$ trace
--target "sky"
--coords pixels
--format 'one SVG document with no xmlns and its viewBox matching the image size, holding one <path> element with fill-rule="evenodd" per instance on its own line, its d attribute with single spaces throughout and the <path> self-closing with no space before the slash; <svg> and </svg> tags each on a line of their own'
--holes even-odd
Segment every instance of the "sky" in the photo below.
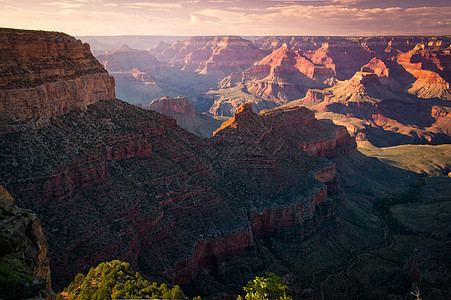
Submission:
<svg viewBox="0 0 451 300">
<path fill-rule="evenodd" d="M 61 31 L 75 36 L 98 35 L 174 35 L 178 36 L 213 35 L 265 36 L 270 35 L 451 35 L 451 0 L 344 0 L 314 1 L 299 0 L 295 1 L 253 0 L 179 0 L 172 1 L 112 0 L 0 0 L 0 27 Z"/>
</svg>

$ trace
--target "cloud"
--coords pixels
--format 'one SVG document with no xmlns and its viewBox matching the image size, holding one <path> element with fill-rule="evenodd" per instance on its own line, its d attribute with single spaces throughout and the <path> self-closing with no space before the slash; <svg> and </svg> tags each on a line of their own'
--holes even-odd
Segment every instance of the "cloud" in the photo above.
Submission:
<svg viewBox="0 0 451 300">
<path fill-rule="evenodd" d="M 42 5 L 52 6 L 56 6 L 57 7 L 66 9 L 71 8 L 78 8 L 83 6 L 85 4 L 81 3 L 65 2 L 49 2 L 47 3 L 42 3 Z M 80 2 L 79 0 L 78 2 Z"/>
<path fill-rule="evenodd" d="M 194 15 L 190 14 L 190 23 L 193 24 L 199 24 L 200 22 L 200 21 L 199 17 L 198 17 Z"/>
<path fill-rule="evenodd" d="M 354 35 L 448 35 L 451 27 L 451 5 L 435 7 L 428 1 L 424 3 L 419 0 L 404 0 L 392 1 L 386 0 L 370 1 L 366 0 L 288 1 L 224 0 L 171 0 L 157 2 L 140 0 L 44 0 L 44 3 L 36 0 L 0 0 L 2 7 L 0 11 L 0 26 L 55 30 L 77 35 L 143 34 L 180 35 Z M 429 0 L 435 3 L 440 0 Z M 408 8 L 405 3 L 410 3 Z"/>
<path fill-rule="evenodd" d="M 126 7 L 139 8 L 158 9 L 168 9 L 179 8 L 182 6 L 181 3 L 162 3 L 144 2 L 137 2 L 133 3 L 129 3 Z"/>
</svg>

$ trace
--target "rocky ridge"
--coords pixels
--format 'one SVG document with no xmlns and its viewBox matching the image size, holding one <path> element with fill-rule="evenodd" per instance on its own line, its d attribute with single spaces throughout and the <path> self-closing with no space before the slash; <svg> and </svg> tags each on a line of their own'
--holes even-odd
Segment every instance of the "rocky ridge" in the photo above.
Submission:
<svg viewBox="0 0 451 300">
<path fill-rule="evenodd" d="M 213 117 L 203 114 L 196 113 L 192 103 L 188 98 L 184 97 L 170 98 L 172 97 L 165 96 L 165 97 L 154 100 L 149 104 L 148 109 L 154 110 L 162 114 L 173 117 L 177 120 L 177 124 L 181 127 L 201 137 L 212 137 L 214 131 L 221 125 L 222 121 L 213 118 Z"/>
<path fill-rule="evenodd" d="M 355 136 L 358 141 L 368 141 L 377 146 L 392 146 L 407 143 L 433 144 L 448 143 L 450 140 L 448 124 L 448 104 L 440 99 L 428 102 L 420 101 L 416 97 L 408 96 L 401 92 L 391 89 L 391 76 L 388 69 L 383 68 L 382 62 L 373 60 L 371 64 L 361 69 L 372 72 L 357 72 L 351 79 L 337 83 L 335 86 L 322 90 L 309 90 L 304 98 L 289 103 L 286 105 L 305 105 L 317 112 L 317 118 L 331 119 L 337 124 L 346 126 L 351 135 Z M 381 76 L 376 75 L 374 71 L 378 72 Z"/>
<path fill-rule="evenodd" d="M 404 184 L 402 174 L 393 175 L 372 159 L 362 158 L 344 127 L 318 121 L 310 110 L 300 107 L 282 108 L 255 114 L 250 103 L 240 106 L 232 119 L 225 123 L 212 139 L 202 139 L 181 129 L 173 119 L 152 111 L 141 109 L 117 100 L 95 102 L 83 110 L 75 109 L 63 115 L 49 118 L 49 126 L 35 131 L 28 130 L 3 135 L 0 144 L 0 183 L 5 185 L 22 205 L 34 209 L 42 217 L 43 227 L 48 233 L 53 282 L 57 288 L 70 281 L 75 273 L 85 271 L 98 262 L 116 258 L 129 261 L 134 268 L 147 276 L 167 279 L 182 284 L 190 294 L 214 294 L 220 291 L 233 291 L 239 279 L 239 287 L 255 273 L 275 267 L 294 274 L 303 274 L 303 268 L 314 275 L 303 282 L 314 282 L 320 264 L 329 265 L 332 252 L 343 258 L 353 254 L 356 249 L 368 248 L 385 236 L 381 226 L 374 230 L 378 221 L 360 207 L 373 203 L 359 202 L 356 209 L 363 214 L 352 214 L 341 196 L 342 187 L 360 189 L 355 178 L 368 183 L 369 194 L 389 193 L 385 180 L 396 182 L 395 190 Z M 383 173 L 382 183 L 374 185 L 368 166 Z M 303 260 L 321 244 L 322 251 Z M 346 172 L 359 176 L 345 176 Z M 325 252 L 330 254 L 317 260 Z M 358 200 L 369 200 L 359 195 Z"/>
<path fill-rule="evenodd" d="M 1 101 L 0 108 L 1 119 L 0 132 L 4 133 L 16 131 L 25 128 L 39 128 L 48 124 L 49 118 L 61 115 L 75 109 L 85 109 L 88 105 L 100 100 L 109 100 L 114 98 L 114 81 L 93 56 L 88 44 L 84 44 L 79 40 L 62 33 L 39 32 L 1 28 L 0 33 L 1 42 L 0 55 L 0 97 Z"/>
<path fill-rule="evenodd" d="M 323 88 L 327 86 L 323 82 L 333 82 L 335 76 L 333 70 L 321 65 L 316 65 L 307 58 L 299 51 L 293 50 L 285 44 L 257 62 L 251 67 L 241 73 L 233 73 L 221 81 L 220 88 L 227 90 L 236 86 L 243 86 L 247 92 L 253 95 L 258 99 L 262 99 L 267 102 L 271 102 L 273 106 L 278 106 L 303 96 L 308 88 Z M 216 99 L 209 112 L 215 115 L 221 114 L 228 109 L 230 110 L 229 114 L 235 112 L 237 108 L 241 103 L 231 100 Z M 250 101 L 243 97 L 243 101 Z"/>
<path fill-rule="evenodd" d="M 1 246 L 0 263 L 1 269 L 0 280 L 1 284 L 0 295 L 3 298 L 10 299 L 29 298 L 39 296 L 43 298 L 55 297 L 51 289 L 51 283 L 49 263 L 47 256 L 48 251 L 46 238 L 41 227 L 41 223 L 36 214 L 29 210 L 17 207 L 14 200 L 2 185 L 0 186 L 0 238 Z"/>
<path fill-rule="evenodd" d="M 118 258 L 128 261 L 144 274 L 157 274 L 192 289 L 203 290 L 200 278 L 211 276 L 216 279 L 215 288 L 228 273 L 262 268 L 261 262 L 254 265 L 247 263 L 237 270 L 228 267 L 227 261 L 246 261 L 249 255 L 260 257 L 256 240 L 281 235 L 297 244 L 309 239 L 312 247 L 318 242 L 323 231 L 333 225 L 334 205 L 328 195 L 340 191 L 333 163 L 319 156 L 334 150 L 314 151 L 314 156 L 303 150 L 300 138 L 294 142 L 285 138 L 278 128 L 283 128 L 283 114 L 266 113 L 270 118 L 253 114 L 250 104 L 243 106 L 235 118 L 236 127 L 226 125 L 211 141 L 201 139 L 179 128 L 174 119 L 155 112 L 134 107 L 117 100 L 96 101 L 84 110 L 77 109 L 49 119 L 49 126 L 33 131 L 29 130 L 3 135 L 1 143 L 1 183 L 8 187 L 21 205 L 34 209 L 43 219 L 43 227 L 48 233 L 50 250 L 49 254 L 55 288 L 59 287 L 76 273 L 102 261 Z M 306 109 L 292 109 L 292 119 L 309 120 L 295 124 L 289 128 L 300 128 L 318 123 Z M 326 139 L 336 140 L 337 126 L 321 125 Z M 322 142 L 311 138 L 305 140 L 322 147 Z"/>
</svg>

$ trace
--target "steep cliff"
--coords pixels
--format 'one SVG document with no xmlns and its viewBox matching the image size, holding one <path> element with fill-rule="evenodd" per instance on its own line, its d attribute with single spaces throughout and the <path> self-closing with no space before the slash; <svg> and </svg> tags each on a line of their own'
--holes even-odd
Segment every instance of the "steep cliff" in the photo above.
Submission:
<svg viewBox="0 0 451 300">
<path fill-rule="evenodd" d="M 1 269 L 0 276 L 0 297 L 4 299 L 21 299 L 39 296 L 44 298 L 55 297 L 51 289 L 50 270 L 47 255 L 48 250 L 47 246 L 47 242 L 43 232 L 39 218 L 32 211 L 17 207 L 12 198 L 3 186 L 0 185 L 0 265 Z"/>
<path fill-rule="evenodd" d="M 333 220 L 333 203 L 326 195 L 340 190 L 334 171 L 334 164 L 321 157 L 314 157 L 301 150 L 301 137 L 293 142 L 283 130 L 283 116 L 257 116 L 247 106 L 235 116 L 236 128 L 227 125 L 209 142 L 190 134 L 176 125 L 175 120 L 152 111 L 143 110 L 116 100 L 98 102 L 89 106 L 87 111 L 74 111 L 52 120 L 51 125 L 40 130 L 4 135 L 1 144 L 1 180 L 14 194 L 22 205 L 33 209 L 43 217 L 43 226 L 48 233 L 53 281 L 57 289 L 76 273 L 100 261 L 116 258 L 127 260 L 145 274 L 159 274 L 177 283 L 203 290 L 198 285 L 202 276 L 213 276 L 217 285 L 220 279 L 212 275 L 262 268 L 260 264 L 249 263 L 236 270 L 227 261 L 243 259 L 256 251 L 256 239 L 278 236 L 302 244 L 305 239 L 319 240 L 322 231 L 327 230 L 326 220 Z M 293 125 L 298 131 L 322 130 L 310 111 L 293 109 L 293 119 L 307 120 Z M 329 156 L 336 151 L 312 136 L 306 141 L 325 151 L 312 151 L 313 155 Z M 325 124 L 323 128 L 326 140 L 341 140 L 336 134 L 338 127 Z"/>
<path fill-rule="evenodd" d="M 182 97 L 173 98 L 165 96 L 165 97 L 153 100 L 149 105 L 148 108 L 156 111 L 165 115 L 174 117 L 176 119 L 179 126 L 201 137 L 212 137 L 214 131 L 221 125 L 222 121 L 205 114 L 200 114 L 195 112 L 192 102 L 188 98 Z"/>
<path fill-rule="evenodd" d="M 280 48 L 275 50 L 270 54 L 258 61 L 251 67 L 241 73 L 234 73 L 222 80 L 220 85 L 221 89 L 217 93 L 221 95 L 233 90 L 240 86 L 244 88 L 246 93 L 253 95 L 256 99 L 261 99 L 268 103 L 272 103 L 272 107 L 268 105 L 262 109 L 276 107 L 295 99 L 303 97 L 308 88 L 323 88 L 327 86 L 325 83 L 333 83 L 335 75 L 333 70 L 322 65 L 314 64 L 299 51 L 294 50 L 283 44 Z M 240 104 L 244 102 L 253 102 L 256 108 L 260 111 L 261 101 L 254 101 L 248 97 L 244 93 L 240 102 L 233 99 L 221 97 L 216 97 L 215 102 L 209 112 L 216 115 L 226 110 L 230 110 L 227 115 L 234 113 Z"/>
<path fill-rule="evenodd" d="M 147 51 L 141 50 L 132 49 L 125 44 L 112 50 L 107 53 L 102 55 L 98 55 L 97 58 L 102 65 L 110 72 L 115 72 L 126 71 L 130 70 L 134 68 L 138 68 L 144 71 L 151 71 L 158 70 L 163 67 L 163 64 L 159 61 Z"/>
<path fill-rule="evenodd" d="M 370 165 L 381 172 L 386 170 L 367 158 L 359 158 L 354 141 L 343 127 L 315 119 L 312 111 L 302 107 L 290 107 L 254 113 L 250 104 L 239 106 L 233 118 L 223 124 L 212 139 L 202 139 L 178 127 L 175 119 L 113 99 L 106 101 L 96 101 L 85 108 L 74 107 L 64 114 L 50 116 L 46 128 L 1 134 L 0 143 L 0 183 L 6 187 L 21 205 L 36 211 L 48 236 L 50 265 L 52 269 L 52 283 L 57 289 L 70 282 L 76 273 L 86 271 L 100 262 L 115 259 L 127 261 L 145 276 L 163 278 L 182 285 L 189 295 L 209 295 L 224 291 L 232 293 L 256 273 L 277 268 L 287 274 L 306 274 L 316 276 L 316 270 L 337 265 L 337 261 L 384 238 L 382 227 L 366 226 L 378 222 L 366 212 L 361 214 L 343 213 L 337 219 L 336 212 L 346 203 L 337 174 L 338 166 L 345 167 L 372 182 L 365 165 Z M 317 248 L 328 255 L 320 259 L 308 255 L 315 252 Z M 349 220 L 364 223 L 363 228 L 347 226 Z M 351 233 L 344 242 L 337 242 L 334 237 Z M 347 186 L 357 186 L 349 179 L 342 175 Z M 18 96 L 25 97 L 23 89 L 16 88 Z M 373 189 L 386 191 L 382 184 Z M 442 116 L 444 110 L 437 110 L 435 115 Z M 358 83 L 366 83 L 365 78 L 359 78 Z M 40 36 L 39 31 L 26 34 Z M 304 282 L 312 282 L 312 278 L 304 278 Z M 396 184 L 403 186 L 399 176 Z M 44 33 L 55 38 L 56 33 Z M 339 233 L 341 228 L 347 228 L 345 233 Z"/>
<path fill-rule="evenodd" d="M 61 115 L 75 109 L 85 109 L 88 105 L 100 100 L 107 100 L 114 99 L 114 81 L 92 55 L 88 44 L 84 44 L 79 40 L 62 33 L 40 32 L 0 28 L 1 45 L 0 50 L 0 100 L 0 112 L 1 116 L 0 133 L 17 131 L 23 128 L 39 128 L 49 123 L 49 118 Z"/>
<path fill-rule="evenodd" d="M 451 100 L 450 79 L 451 81 L 451 63 L 449 57 L 449 49 L 444 49 L 434 50 L 421 43 L 416 45 L 413 49 L 405 53 L 401 53 L 397 56 L 396 61 L 400 65 L 416 79 L 408 88 L 408 92 L 422 98 L 432 98 L 436 97 L 446 100 Z"/>
<path fill-rule="evenodd" d="M 305 54 L 311 61 L 318 64 L 322 64 L 335 71 L 337 78 L 341 80 L 348 79 L 353 76 L 356 71 L 360 70 L 361 66 L 371 61 L 372 55 L 361 46 L 358 42 L 350 40 L 343 39 L 339 41 L 331 41 L 323 43 L 321 47 L 315 51 L 311 51 Z"/>
<path fill-rule="evenodd" d="M 447 102 L 438 100 L 430 101 L 424 101 L 400 91 L 390 89 L 391 84 L 384 80 L 391 80 L 391 74 L 386 72 L 382 62 L 373 59 L 371 64 L 361 68 L 372 72 L 357 72 L 351 79 L 338 83 L 334 86 L 323 90 L 309 90 L 304 98 L 290 102 L 286 105 L 305 105 L 317 112 L 317 117 L 323 119 L 331 119 L 337 124 L 346 126 L 349 132 L 359 141 L 368 141 L 377 146 L 393 146 L 407 143 L 418 144 L 435 144 L 446 143 L 450 142 L 449 127 L 449 106 Z M 375 73 L 380 73 L 381 78 Z"/>
<path fill-rule="evenodd" d="M 175 117 L 180 116 L 187 117 L 191 117 L 195 115 L 194 107 L 193 106 L 189 99 L 183 97 L 171 98 L 166 96 L 162 98 L 156 99 L 151 102 L 148 107 L 149 109 L 154 110 L 162 114 Z"/>
</svg>

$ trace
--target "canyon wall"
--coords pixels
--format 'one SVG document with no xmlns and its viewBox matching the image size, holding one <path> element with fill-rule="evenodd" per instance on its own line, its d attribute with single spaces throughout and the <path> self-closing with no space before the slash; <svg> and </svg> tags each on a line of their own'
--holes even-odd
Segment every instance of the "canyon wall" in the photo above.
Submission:
<svg viewBox="0 0 451 300">
<path fill-rule="evenodd" d="M 181 284 L 192 294 L 212 294 L 223 289 L 223 282 L 230 283 L 235 291 L 254 275 L 280 259 L 269 255 L 262 244 L 276 242 L 298 257 L 314 251 L 321 239 L 341 226 L 335 216 L 335 196 L 342 192 L 337 176 L 335 160 L 355 151 L 355 142 L 343 127 L 317 120 L 311 110 L 303 107 L 285 107 L 255 114 L 250 103 L 238 106 L 234 117 L 224 123 L 211 139 L 203 139 L 180 128 L 174 118 L 128 104 L 114 98 L 112 81 L 101 65 L 85 52 L 87 47 L 63 34 L 22 31 L 13 31 L 19 35 L 45 36 L 51 41 L 48 47 L 65 48 L 67 39 L 83 50 L 66 59 L 68 66 L 76 65 L 80 55 L 93 71 L 87 74 L 95 87 L 99 87 L 98 98 L 78 97 L 93 92 L 91 85 L 79 86 L 73 96 L 38 98 L 39 102 L 66 100 L 75 102 L 57 111 L 38 110 L 35 118 L 48 118 L 48 125 L 33 131 L 23 126 L 21 131 L 3 134 L 0 143 L 0 183 L 6 187 L 21 205 L 34 210 L 42 220 L 43 229 L 48 233 L 49 255 L 54 287 L 58 289 L 71 281 L 76 273 L 84 272 L 101 261 L 116 259 L 127 261 L 144 275 Z M 69 79 L 62 75 L 46 83 L 14 85 L 7 83 L 9 93 L 28 99 L 27 88 L 35 89 L 43 84 L 55 84 L 62 93 L 71 89 L 70 80 L 82 80 L 80 76 Z M 229 41 L 214 39 L 219 48 L 217 58 L 232 59 L 220 45 L 230 46 Z M 311 79 L 281 58 L 279 71 L 294 70 L 303 77 Z M 186 112 L 187 102 L 183 101 L 179 111 L 169 102 L 161 104 L 164 109 Z M 22 54 L 9 49 L 11 63 Z M 106 80 L 104 85 L 99 84 L 96 76 Z M 206 38 L 198 43 L 210 43 L 213 39 Z M 50 56 L 49 63 L 58 59 Z"/>
<path fill-rule="evenodd" d="M 109 100 L 115 98 L 114 87 L 114 81 L 93 56 L 88 44 L 84 44 L 79 40 L 62 33 L 41 32 L 9 29 L 1 28 L 0 33 L 0 100 L 1 98 L 0 109 L 1 120 L 0 129 L 1 133 L 17 131 L 23 128 L 39 128 L 48 124 L 49 118 L 61 115 L 75 109 L 86 109 L 88 105 L 100 100 Z"/>
<path fill-rule="evenodd" d="M 1 245 L 0 264 L 2 272 L 1 279 L 0 297 L 7 299 L 26 298 L 38 297 L 42 298 L 51 299 L 55 297 L 51 289 L 51 283 L 49 263 L 47 256 L 48 250 L 46 238 L 41 227 L 41 223 L 36 214 L 29 210 L 18 207 L 13 199 L 5 188 L 0 185 L 0 237 Z"/>
</svg>

